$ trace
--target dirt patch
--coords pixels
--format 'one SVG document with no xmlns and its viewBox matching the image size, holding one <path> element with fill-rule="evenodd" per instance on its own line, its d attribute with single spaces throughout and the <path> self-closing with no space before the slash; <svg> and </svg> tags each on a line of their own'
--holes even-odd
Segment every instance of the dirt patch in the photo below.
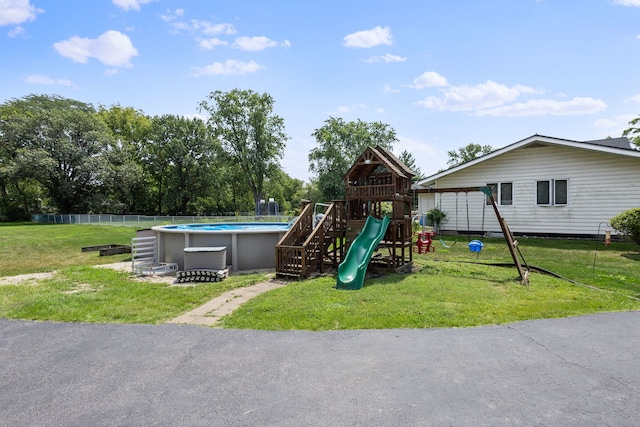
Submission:
<svg viewBox="0 0 640 427">
<path fill-rule="evenodd" d="M 12 276 L 0 277 L 0 286 L 5 285 L 36 285 L 39 280 L 47 279 L 53 277 L 55 274 L 55 272 L 45 272 L 43 273 L 35 273 L 27 274 Z"/>
</svg>

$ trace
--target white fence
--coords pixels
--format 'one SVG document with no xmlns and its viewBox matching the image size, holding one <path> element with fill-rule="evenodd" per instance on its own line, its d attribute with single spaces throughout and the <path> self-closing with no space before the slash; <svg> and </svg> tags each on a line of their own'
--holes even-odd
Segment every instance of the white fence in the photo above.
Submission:
<svg viewBox="0 0 640 427">
<path fill-rule="evenodd" d="M 290 216 L 276 215 L 258 215 L 252 214 L 238 215 L 232 214 L 228 215 L 208 216 L 157 216 L 133 215 L 89 214 L 34 214 L 30 220 L 35 223 L 66 224 L 84 224 L 118 226 L 128 227 L 147 228 L 158 225 L 200 223 L 239 222 L 290 222 L 294 217 Z"/>
</svg>

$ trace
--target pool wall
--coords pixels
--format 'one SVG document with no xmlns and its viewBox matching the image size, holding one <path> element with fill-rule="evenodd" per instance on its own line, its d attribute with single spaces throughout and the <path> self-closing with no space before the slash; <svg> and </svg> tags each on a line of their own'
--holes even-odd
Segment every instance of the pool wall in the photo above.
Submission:
<svg viewBox="0 0 640 427">
<path fill-rule="evenodd" d="M 156 226 L 151 229 L 156 233 L 158 244 L 158 262 L 178 263 L 179 270 L 184 270 L 184 247 L 226 247 L 226 258 L 227 264 L 233 271 L 275 268 L 275 246 L 287 230 L 282 228 L 246 230 L 237 229 L 221 230 L 214 230 L 179 228 L 172 226 Z M 282 223 L 259 223 L 259 225 L 266 225 L 270 224 L 282 226 Z"/>
</svg>

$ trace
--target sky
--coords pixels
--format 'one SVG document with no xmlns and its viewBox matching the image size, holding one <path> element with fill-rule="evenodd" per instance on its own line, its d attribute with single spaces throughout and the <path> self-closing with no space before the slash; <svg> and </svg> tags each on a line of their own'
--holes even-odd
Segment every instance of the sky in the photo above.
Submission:
<svg viewBox="0 0 640 427">
<path fill-rule="evenodd" d="M 213 91 L 249 90 L 273 96 L 275 114 L 283 118 L 289 139 L 280 165 L 292 178 L 310 180 L 308 154 L 317 144 L 311 134 L 333 116 L 348 121 L 383 122 L 395 130 L 398 140 L 392 149 L 397 155 L 405 150 L 412 154 L 421 172 L 427 176 L 447 168 L 448 152 L 472 143 L 500 148 L 536 134 L 579 141 L 621 136 L 631 119 L 640 116 L 640 0 L 232 0 L 0 0 L 0 104 L 32 94 L 56 95 L 98 105 L 132 107 L 150 116 L 167 114 L 206 118 L 197 107 Z"/>
</svg>

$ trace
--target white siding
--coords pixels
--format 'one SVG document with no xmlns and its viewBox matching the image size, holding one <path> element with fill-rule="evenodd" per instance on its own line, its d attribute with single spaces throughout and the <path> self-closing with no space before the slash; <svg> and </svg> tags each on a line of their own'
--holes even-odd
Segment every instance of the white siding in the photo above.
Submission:
<svg viewBox="0 0 640 427">
<path fill-rule="evenodd" d="M 499 207 L 513 233 L 572 234 L 597 234 L 599 223 L 606 223 L 616 214 L 632 208 L 640 207 L 640 159 L 561 146 L 526 146 L 469 167 L 437 180 L 436 187 L 440 188 L 482 186 L 490 183 L 513 182 L 513 205 Z M 447 213 L 448 221 L 441 229 L 451 231 L 456 230 L 499 231 L 500 227 L 491 206 L 484 207 L 484 198 L 481 192 L 469 192 L 466 198 L 464 192 L 457 195 L 458 216 L 456 222 L 456 195 L 449 193 L 435 196 L 436 204 Z M 568 204 L 564 206 L 540 206 L 536 204 L 536 181 L 553 179 L 568 179 Z M 421 194 L 419 205 L 421 212 L 434 206 L 433 195 Z M 467 227 L 467 201 L 469 208 L 469 226 Z M 483 208 L 485 217 L 483 229 L 482 222 Z M 427 204 L 428 196 L 432 200 Z"/>
</svg>

